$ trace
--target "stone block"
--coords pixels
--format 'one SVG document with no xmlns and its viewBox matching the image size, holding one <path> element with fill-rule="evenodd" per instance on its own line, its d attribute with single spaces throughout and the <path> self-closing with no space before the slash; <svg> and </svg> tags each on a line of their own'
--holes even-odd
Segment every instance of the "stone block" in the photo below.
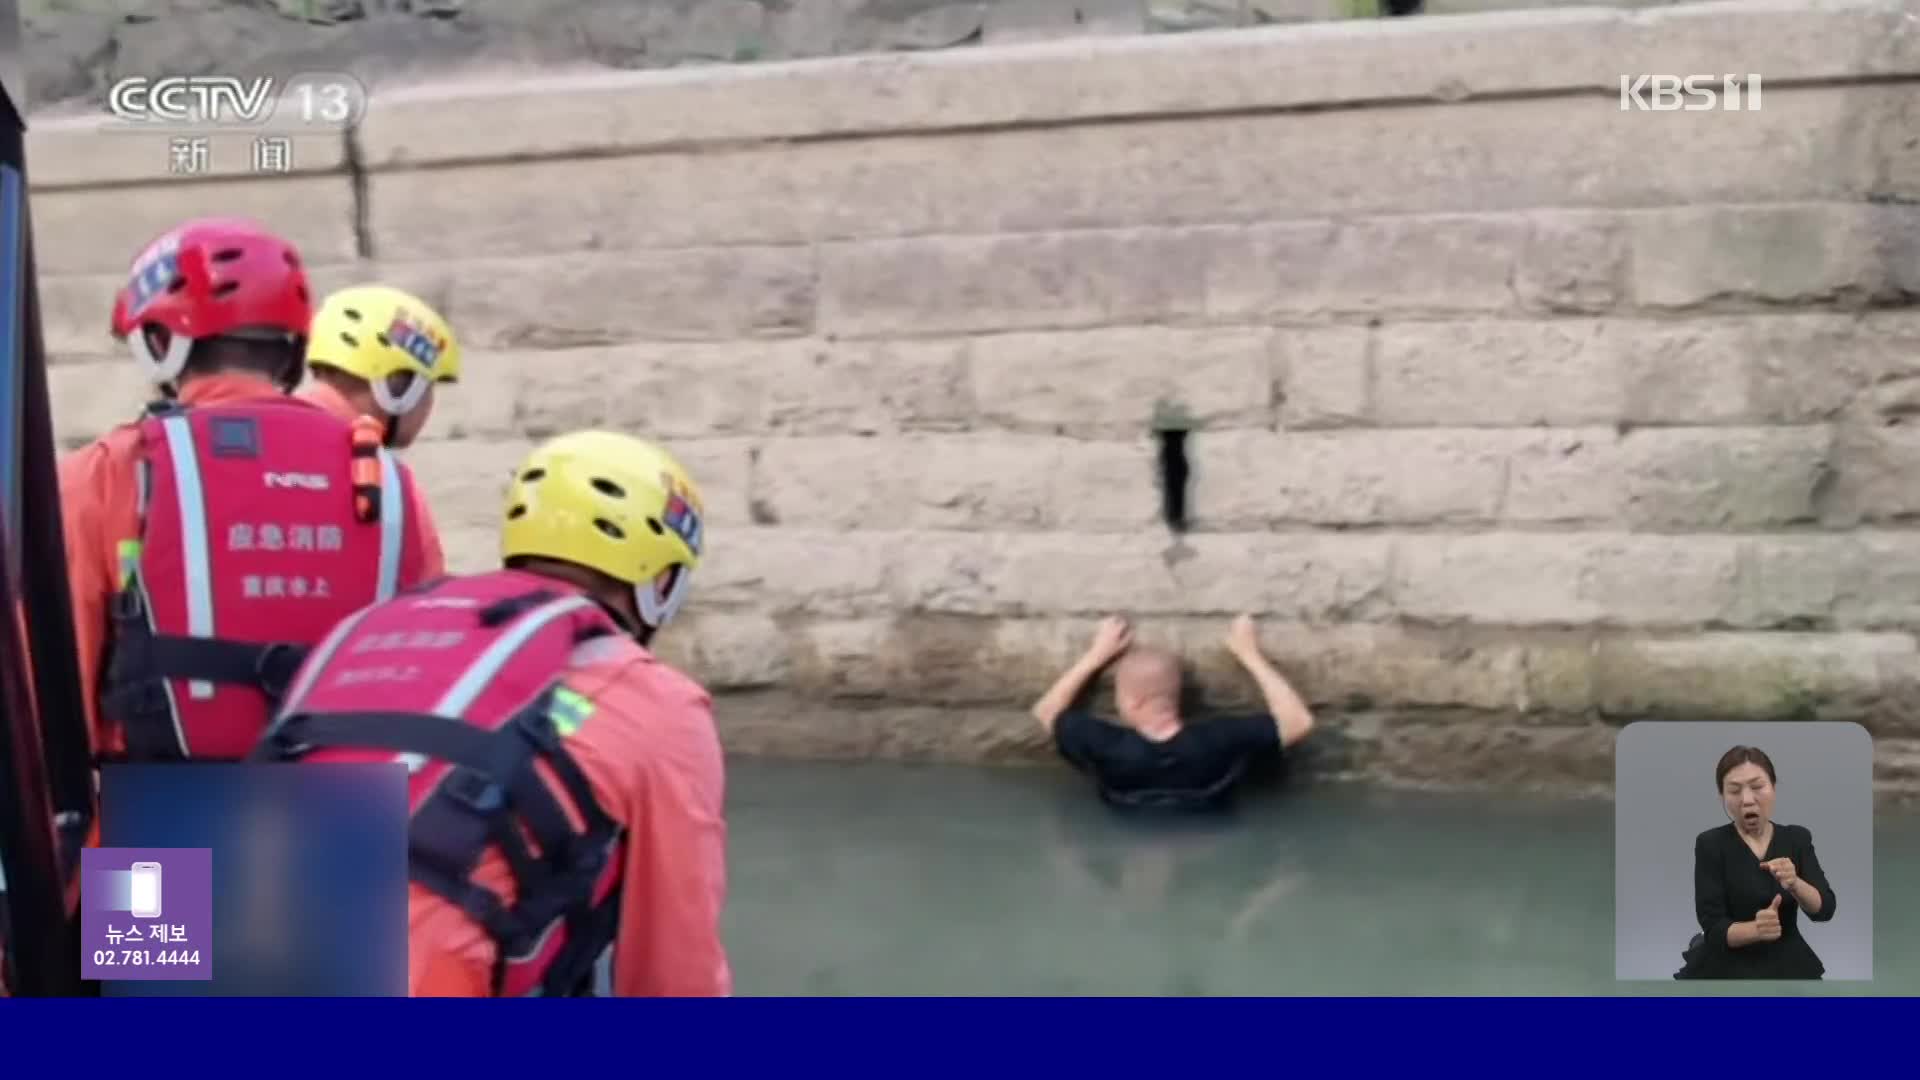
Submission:
<svg viewBox="0 0 1920 1080">
<path fill-rule="evenodd" d="M 354 199 L 349 179 L 343 175 L 152 184 L 138 188 L 136 194 L 117 188 L 36 190 L 32 206 L 36 261 L 41 275 L 123 274 L 141 248 L 167 230 L 191 218 L 206 216 L 238 216 L 258 219 L 294 244 L 306 262 L 316 265 L 350 263 L 357 258 Z"/>
<path fill-rule="evenodd" d="M 1051 518 L 1059 465 L 1071 453 L 1089 445 L 1041 437 L 996 435 L 980 437 L 955 435 L 888 439 L 853 437 L 785 438 L 768 440 L 759 447 L 752 470 L 756 513 L 765 523 L 804 528 L 841 529 L 961 529 L 1016 530 L 1043 528 Z"/>
<path fill-rule="evenodd" d="M 656 638 L 651 648 L 664 662 L 684 672 L 711 692 L 767 689 L 790 678 L 791 633 L 776 620 L 763 614 L 702 611 L 697 600 Z M 703 583 L 696 578 L 696 590 Z"/>
<path fill-rule="evenodd" d="M 1815 500 L 1829 470 L 1830 431 L 1824 426 L 1769 428 L 1649 428 L 1620 433 L 1612 429 L 1588 428 L 1541 433 L 1513 454 L 1503 513 L 1507 521 L 1541 524 L 1604 524 L 1652 530 L 1687 529 L 1739 530 L 1806 523 L 1816 519 Z"/>
<path fill-rule="evenodd" d="M 977 435 L 905 436 L 891 439 L 837 437 L 769 439 L 756 446 L 752 474 L 751 512 L 758 523 L 806 528 L 994 531 L 1061 530 L 1082 533 L 1130 531 L 1153 526 L 1160 512 L 1154 448 L 1143 440 L 1126 443 L 1091 442 L 1035 436 Z"/>
<path fill-rule="evenodd" d="M 445 528 L 498 529 L 506 491 L 516 468 L 536 444 L 535 440 L 475 438 L 424 438 L 403 455 L 430 497 L 437 521 Z M 748 442 L 736 439 L 677 440 L 663 444 L 683 465 L 701 488 L 709 527 L 727 529 L 748 524 Z"/>
<path fill-rule="evenodd" d="M 740 388 L 758 385 L 762 394 L 762 430 L 798 434 L 845 434 L 866 435 L 913 431 L 952 431 L 966 428 L 975 414 L 966 343 L 956 341 L 815 342 L 804 354 L 782 352 L 776 357 L 753 357 L 729 375 Z"/>
<path fill-rule="evenodd" d="M 1471 712 L 1435 722 L 1384 722 L 1355 756 L 1351 769 L 1361 777 L 1381 782 L 1446 790 L 1493 790 L 1605 797 L 1611 793 L 1614 777 L 1614 728 L 1598 723 L 1551 725 L 1502 723 Z"/>
<path fill-rule="evenodd" d="M 123 264 L 116 273 L 101 275 L 50 275 L 43 270 L 36 279 L 43 341 L 48 363 L 54 365 L 92 360 L 119 360 L 130 374 L 136 371 L 124 346 L 111 337 L 111 314 L 115 292 L 125 281 Z M 128 251 L 125 258 L 130 259 L 136 252 Z"/>
<path fill-rule="evenodd" d="M 1371 415 L 1372 337 L 1366 329 L 1352 327 L 1292 328 L 1275 332 L 1273 354 L 1281 395 L 1279 422 L 1285 429 L 1305 430 L 1348 426 L 1362 423 Z"/>
<path fill-rule="evenodd" d="M 1397 525 L 1484 522 L 1496 518 L 1510 458 L 1517 448 L 1534 440 L 1530 433 L 1459 430 L 1388 431 L 1352 430 L 1333 432 L 1207 432 L 1192 439 L 1192 512 L 1196 528 L 1217 531 L 1270 528 L 1279 525 Z"/>
<path fill-rule="evenodd" d="M 795 611 L 823 617 L 847 617 L 888 610 L 895 582 L 894 564 L 910 555 L 916 563 L 921 557 L 907 545 L 913 534 L 765 528 L 732 530 L 714 540 L 703 560 L 691 602 L 705 610 L 783 615 Z"/>
<path fill-rule="evenodd" d="M 657 440 L 676 458 L 700 490 L 704 504 L 708 543 L 725 542 L 732 530 L 745 527 L 753 522 L 751 464 L 754 447 L 752 440 L 740 438 L 710 438 L 702 439 Z M 635 433 L 644 438 L 655 438 L 642 431 Z"/>
<path fill-rule="evenodd" d="M 1901 205 L 1852 205 L 1836 202 L 1794 205 L 1685 207 L 1645 212 L 1632 217 L 1633 299 L 1640 305 L 1659 308 L 1683 308 L 1719 301 L 1738 300 L 1770 303 L 1881 302 L 1904 299 L 1920 291 L 1920 207 Z"/>
<path fill-rule="evenodd" d="M 860 761 L 881 760 L 985 764 L 1018 764 L 1057 760 L 1039 727 L 1023 711 L 996 707 L 870 706 L 862 708 L 843 700 L 819 702 L 774 692 L 731 695 L 715 700 L 715 714 L 723 746 L 730 755 L 775 757 L 788 759 Z"/>
<path fill-rule="evenodd" d="M 1614 324 L 1611 336 L 1626 389 L 1625 421 L 1658 425 L 1763 423 L 1804 424 L 1831 419 L 1909 351 L 1920 352 L 1913 330 L 1920 321 L 1905 313 L 1836 314 L 1816 312 L 1782 312 L 1666 320 L 1631 320 Z"/>
<path fill-rule="evenodd" d="M 111 337 L 110 321 L 115 294 L 126 282 L 124 264 L 110 274 L 52 275 L 43 270 L 37 280 L 43 339 L 50 364 L 109 358 L 122 361 L 131 373 L 139 369 L 123 359 L 129 356 L 125 346 Z M 360 280 L 366 268 L 362 263 L 308 266 L 310 290 L 317 297 Z M 137 252 L 129 250 L 128 260 Z"/>
<path fill-rule="evenodd" d="M 1920 517 L 1920 428 L 1868 415 L 1835 426 L 1832 484 L 1822 501 L 1823 519 L 1829 525 L 1856 526 L 1864 522 L 1910 522 Z"/>
<path fill-rule="evenodd" d="M 1809 523 L 1817 518 L 1816 499 L 1830 471 L 1831 430 L 1824 426 L 1762 429 L 1638 429 L 1620 439 L 1622 474 L 1626 479 L 1624 522 L 1634 528 L 1738 530 Z"/>
<path fill-rule="evenodd" d="M 1852 533 L 1750 537 L 1741 544 L 1740 602 L 1730 624 L 1761 629 L 1903 629 L 1920 625 L 1920 564 L 1912 556 L 1914 535 L 1910 530 L 1862 531 Z"/>
<path fill-rule="evenodd" d="M 893 605 L 903 610 L 975 615 L 1224 614 L 1251 611 L 1283 619 L 1313 620 L 1368 619 L 1381 615 L 1387 581 L 1388 545 L 1384 538 L 1352 535 L 1197 535 L 1174 541 L 1146 535 L 999 534 L 922 533 L 900 547 L 904 558 L 895 567 Z"/>
<path fill-rule="evenodd" d="M 140 376 L 131 356 L 124 359 L 50 365 L 47 370 L 48 388 L 55 441 L 65 449 L 89 442 L 113 428 L 138 418 L 144 404 L 152 398 L 150 385 Z"/>
<path fill-rule="evenodd" d="M 498 355 L 483 362 L 491 366 L 516 368 L 511 427 L 537 439 L 581 427 L 611 428 L 670 443 L 681 439 L 753 434 L 759 430 L 762 399 L 754 372 L 806 364 L 810 347 L 801 342 L 747 341 L 729 344 L 640 344 Z"/>
<path fill-rule="evenodd" d="M 422 439 L 405 452 L 404 459 L 429 499 L 436 522 L 444 529 L 498 530 L 502 524 L 505 493 L 515 471 L 533 445 L 528 440 L 458 439 Z"/>
<path fill-rule="evenodd" d="M 1014 48 L 855 56 L 813 64 L 725 65 L 696 71 L 597 72 L 382 89 L 361 130 L 365 159 L 376 169 L 520 157 L 545 157 L 790 140 L 812 136 L 999 127 L 1107 118 L 1177 117 L 1335 106 L 1421 99 L 1474 102 L 1507 95 L 1560 100 L 1561 109 L 1604 108 L 1617 123 L 1614 97 L 1620 72 L 1718 71 L 1729 55 L 1770 80 L 1766 105 L 1807 94 L 1789 83 L 1836 84 L 1858 76 L 1910 74 L 1916 49 L 1898 4 L 1748 5 L 1734 21 L 1720 8 L 1683 5 L 1625 20 L 1612 8 L 1400 21 L 1384 35 L 1369 21 L 1301 32 L 1279 27 L 1247 29 L 1232 35 L 1164 35 L 1108 41 L 1079 40 Z M 1737 137 L 1719 114 L 1629 115 L 1640 138 Z M 833 50 L 830 20 L 824 37 L 806 39 L 807 56 Z M 1865 130 L 1888 135 L 1914 129 L 1894 116 Z"/>
<path fill-rule="evenodd" d="M 1593 241 L 1563 244 L 1541 241 L 1542 229 L 1557 237 L 1570 228 L 1567 216 L 1516 214 L 1401 216 L 1337 223 L 1317 220 L 1171 228 L 1123 228 L 978 236 L 941 236 L 831 244 L 822 249 L 821 328 L 842 337 L 1054 329 L 1200 320 L 1243 321 L 1386 312 L 1414 314 L 1553 309 L 1568 306 L 1570 295 L 1596 295 L 1612 287 L 1618 255 L 1607 219 L 1592 218 Z"/>
<path fill-rule="evenodd" d="M 1093 327 L 1159 322 L 1197 315 L 1204 309 L 1210 237 L 1190 230 L 1129 229 L 1112 231 L 907 239 L 826 245 L 820 250 L 820 331 L 840 338 Z"/>
<path fill-rule="evenodd" d="M 498 526 L 494 525 L 483 529 L 469 526 L 446 526 L 440 531 L 447 571 L 452 574 L 469 574 L 486 572 L 500 568 L 500 536 Z"/>
<path fill-rule="evenodd" d="M 1780 634 L 1714 634 L 1678 639 L 1632 638 L 1601 641 L 1597 655 L 1598 706 L 1607 715 L 1634 718 L 1736 720 L 1808 719 L 1860 719 L 1869 707 L 1888 691 L 1895 670 L 1920 662 L 1913 637 L 1905 634 Z"/>
<path fill-rule="evenodd" d="M 713 249 L 607 254 L 586 250 L 545 258 L 490 258 L 476 254 L 452 263 L 416 263 L 419 253 L 381 245 L 380 279 L 428 297 L 442 297 L 438 305 L 470 348 L 527 349 L 569 348 L 637 341 L 701 341 L 798 335 L 811 327 L 814 301 L 813 258 L 803 250 L 770 248 Z"/>
<path fill-rule="evenodd" d="M 1129 438 L 1141 437 L 1159 427 L 1197 428 L 1264 427 L 1271 423 L 1272 379 L 1268 332 L 1257 330 L 1186 330 L 1163 328 L 1129 328 L 1072 333 L 1012 334 L 977 337 L 970 344 L 971 393 L 983 423 L 1011 430 Z"/>
<path fill-rule="evenodd" d="M 1738 595 L 1738 541 L 1728 537 L 1607 534 L 1539 534 L 1499 533 L 1467 536 L 1406 536 L 1396 543 L 1393 603 L 1400 615 L 1427 622 L 1531 626 L 1696 627 L 1730 618 Z"/>
<path fill-rule="evenodd" d="M 1571 426 L 1613 422 L 1624 410 L 1624 395 L 1617 362 L 1617 344 L 1606 323 L 1580 320 L 1548 322 L 1489 321 L 1389 324 L 1376 332 L 1377 345 L 1373 360 L 1372 415 L 1380 424 L 1414 426 Z"/>
<path fill-rule="evenodd" d="M 480 350 L 469 354 L 464 381 L 437 399 L 434 430 L 454 435 L 550 434 L 578 425 L 610 426 L 665 440 L 741 434 L 873 434 L 964 429 L 973 414 L 964 369 L 964 342 L 830 343 L 801 339 L 747 340 L 723 343 L 638 343 L 605 347 L 520 351 Z"/>
<path fill-rule="evenodd" d="M 812 620 L 790 625 L 787 635 L 792 658 L 779 682 L 783 690 L 804 698 L 958 706 L 996 704 L 1021 710 L 1030 705 L 1085 651 L 1098 620 L 1093 618 L 986 619 L 955 615 L 905 614 L 858 619 Z M 1341 710 L 1384 708 L 1465 708 L 1498 711 L 1527 709 L 1526 642 L 1513 636 L 1406 630 L 1383 626 L 1268 623 L 1262 625 L 1263 648 L 1306 701 L 1318 708 Z M 1136 640 L 1170 649 L 1185 660 L 1193 681 L 1191 703 L 1211 710 L 1256 707 L 1258 687 L 1223 648 L 1227 619 L 1147 615 L 1134 621 Z M 764 634 L 756 623 L 742 623 L 742 640 L 758 642 Z M 1109 678 L 1091 688 L 1097 701 L 1107 695 Z"/>
<path fill-rule="evenodd" d="M 1303 699 L 1316 708 L 1356 711 L 1405 708 L 1461 708 L 1512 712 L 1527 707 L 1525 643 L 1513 636 L 1414 629 L 1372 624 L 1316 624 L 1261 622 L 1261 648 Z M 1253 706 L 1260 701 L 1257 685 L 1223 647 L 1227 619 L 1181 620 L 1171 627 L 1181 652 L 1191 661 L 1208 701 Z"/>
<path fill-rule="evenodd" d="M 1530 432 L 1513 448 L 1500 510 L 1501 521 L 1524 525 L 1612 525 L 1622 523 L 1631 478 L 1622 474 L 1621 436 L 1616 428 L 1576 427 Z"/>
<path fill-rule="evenodd" d="M 649 154 L 493 161 L 481 167 L 375 171 L 368 196 L 376 248 L 420 260 L 607 250 L 798 243 L 888 237 L 1203 224 L 1374 214 L 1450 214 L 1543 207 L 1631 207 L 1678 204 L 1850 201 L 1864 196 L 1878 171 L 1871 141 L 1853 136 L 1861 116 L 1894 108 L 1898 91 L 1854 86 L 1770 94 L 1765 111 L 1740 114 L 1740 122 L 1623 112 L 1605 98 L 1501 100 L 1450 109 L 1443 124 L 1424 106 L 1140 119 L 1128 124 L 1090 123 L 955 131 L 925 138 L 848 138 L 748 145 L 693 145 Z M 1380 259 L 1378 245 L 1397 242 L 1397 225 L 1363 225 L 1331 250 L 1328 274 L 1352 287 L 1358 266 L 1385 266 L 1386 284 L 1413 273 L 1430 290 L 1447 285 L 1434 256 L 1470 260 L 1478 246 L 1404 250 L 1401 261 Z M 1378 182 L 1386 163 L 1397 163 L 1396 183 Z M 1477 289 L 1486 278 L 1474 271 L 1461 279 Z"/>
</svg>

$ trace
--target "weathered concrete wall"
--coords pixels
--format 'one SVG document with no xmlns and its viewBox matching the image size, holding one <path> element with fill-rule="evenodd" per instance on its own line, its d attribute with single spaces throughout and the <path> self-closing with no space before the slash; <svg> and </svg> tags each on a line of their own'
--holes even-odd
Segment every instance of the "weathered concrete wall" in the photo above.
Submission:
<svg viewBox="0 0 1920 1080">
<path fill-rule="evenodd" d="M 412 459 L 432 489 L 459 565 L 486 566 L 504 472 L 533 439 L 579 424 L 612 425 L 670 441 L 704 483 L 715 520 L 694 616 L 665 645 L 719 691 L 729 741 L 739 750 L 1012 759 L 1039 748 L 1021 708 L 1070 659 L 1101 612 L 1134 612 L 1145 636 L 1184 644 L 1216 696 L 1246 696 L 1214 643 L 1234 610 L 1264 612 L 1271 643 L 1331 721 L 1322 770 L 1407 780 L 1591 787 L 1609 781 L 1616 724 L 1635 717 L 1825 717 L 1863 720 L 1877 735 L 1883 783 L 1920 788 L 1920 442 L 1907 418 L 1920 396 L 1920 24 L 1898 4 L 1763 4 L 1408 20 L 418 91 L 378 97 L 351 150 L 324 136 L 300 147 L 296 177 L 252 178 L 238 143 L 218 180 L 165 178 L 165 141 L 49 127 L 33 135 L 36 225 L 63 437 L 78 441 L 129 413 L 138 389 L 102 332 L 115 275 L 146 237 L 188 213 L 251 212 L 297 236 L 327 285 L 381 275 L 443 303 L 473 350 L 472 373 Z M 1620 73 L 1761 72 L 1760 112 L 1620 112 Z M 1160 523 L 1153 427 L 1172 418 L 1191 424 L 1193 531 L 1177 539 Z"/>
</svg>

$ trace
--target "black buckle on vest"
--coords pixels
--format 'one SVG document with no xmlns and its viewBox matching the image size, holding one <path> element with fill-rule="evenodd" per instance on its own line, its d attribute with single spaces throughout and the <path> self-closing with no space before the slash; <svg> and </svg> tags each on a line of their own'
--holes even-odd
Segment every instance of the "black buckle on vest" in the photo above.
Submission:
<svg viewBox="0 0 1920 1080">
<path fill-rule="evenodd" d="M 505 789 L 486 775 L 466 768 L 456 767 L 442 782 L 441 791 L 449 799 L 483 816 L 489 816 L 502 812 L 507 806 Z"/>
<path fill-rule="evenodd" d="M 276 701 L 283 699 L 308 652 L 305 646 L 282 642 L 266 645 L 260 649 L 254 664 L 254 671 L 258 686 L 272 699 Z"/>
<path fill-rule="evenodd" d="M 110 601 L 112 617 L 117 620 L 145 620 L 145 606 L 143 597 L 139 589 L 132 587 L 117 589 L 113 594 Z"/>
<path fill-rule="evenodd" d="M 521 712 L 513 721 L 521 733 L 541 754 L 550 756 L 560 753 L 562 749 L 560 736 L 545 708 L 530 708 Z"/>
<path fill-rule="evenodd" d="M 305 714 L 294 714 L 281 717 L 269 725 L 247 760 L 254 762 L 284 762 L 297 761 L 313 748 L 300 739 L 298 729 L 304 726 Z"/>
</svg>

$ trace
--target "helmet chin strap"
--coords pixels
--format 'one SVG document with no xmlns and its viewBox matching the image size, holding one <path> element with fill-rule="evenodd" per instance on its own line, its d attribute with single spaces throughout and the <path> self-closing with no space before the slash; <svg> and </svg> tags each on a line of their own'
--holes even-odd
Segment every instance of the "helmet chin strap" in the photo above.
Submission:
<svg viewBox="0 0 1920 1080">
<path fill-rule="evenodd" d="M 147 327 L 137 327 L 126 339 L 129 350 L 148 380 L 170 395 L 176 392 L 178 379 L 184 371 L 195 340 L 180 334 L 169 334 L 166 348 L 163 354 L 155 356 L 148 338 Z"/>
<path fill-rule="evenodd" d="M 392 391 L 389 383 L 383 379 L 368 380 L 368 387 L 376 405 L 382 411 L 385 424 L 385 445 L 390 449 L 398 447 L 401 419 L 420 405 L 430 388 L 430 380 L 417 374 L 412 376 L 405 391 L 396 395 Z"/>
<path fill-rule="evenodd" d="M 672 573 L 673 577 L 663 598 L 660 593 L 658 577 L 633 587 L 634 600 L 643 623 L 655 630 L 663 627 L 673 619 L 686 598 L 691 576 L 684 567 L 676 565 L 666 572 Z"/>
</svg>

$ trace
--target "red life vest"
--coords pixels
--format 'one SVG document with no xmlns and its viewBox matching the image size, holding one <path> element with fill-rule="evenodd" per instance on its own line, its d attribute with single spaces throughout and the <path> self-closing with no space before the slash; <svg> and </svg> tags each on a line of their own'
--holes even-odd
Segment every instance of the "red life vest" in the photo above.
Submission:
<svg viewBox="0 0 1920 1080">
<path fill-rule="evenodd" d="M 499 947 L 492 985 L 495 996 L 581 996 L 617 932 L 623 829 L 605 813 L 563 741 L 592 712 L 592 702 L 560 684 L 580 643 L 624 631 L 602 607 L 578 592 L 537 575 L 507 570 L 446 580 L 352 615 L 330 634 L 299 671 L 280 716 L 255 754 L 255 761 L 404 762 L 410 772 L 409 878 L 459 907 L 486 929 Z M 513 905 L 470 879 L 483 854 L 496 848 L 507 860 L 514 884 Z M 585 828 L 575 830 L 557 793 L 535 765 L 550 771 Z"/>
<path fill-rule="evenodd" d="M 291 397 L 207 407 L 157 403 L 138 424 L 140 539 L 121 546 L 121 586 L 116 596 L 100 710 L 125 731 L 128 761 L 239 760 L 256 744 L 305 653 L 348 613 L 392 596 L 422 574 L 424 553 L 418 528 L 408 521 L 412 482 L 383 447 L 357 446 L 353 424 Z M 377 466 L 379 489 L 372 521 L 362 521 L 356 506 L 356 466 Z"/>
</svg>

